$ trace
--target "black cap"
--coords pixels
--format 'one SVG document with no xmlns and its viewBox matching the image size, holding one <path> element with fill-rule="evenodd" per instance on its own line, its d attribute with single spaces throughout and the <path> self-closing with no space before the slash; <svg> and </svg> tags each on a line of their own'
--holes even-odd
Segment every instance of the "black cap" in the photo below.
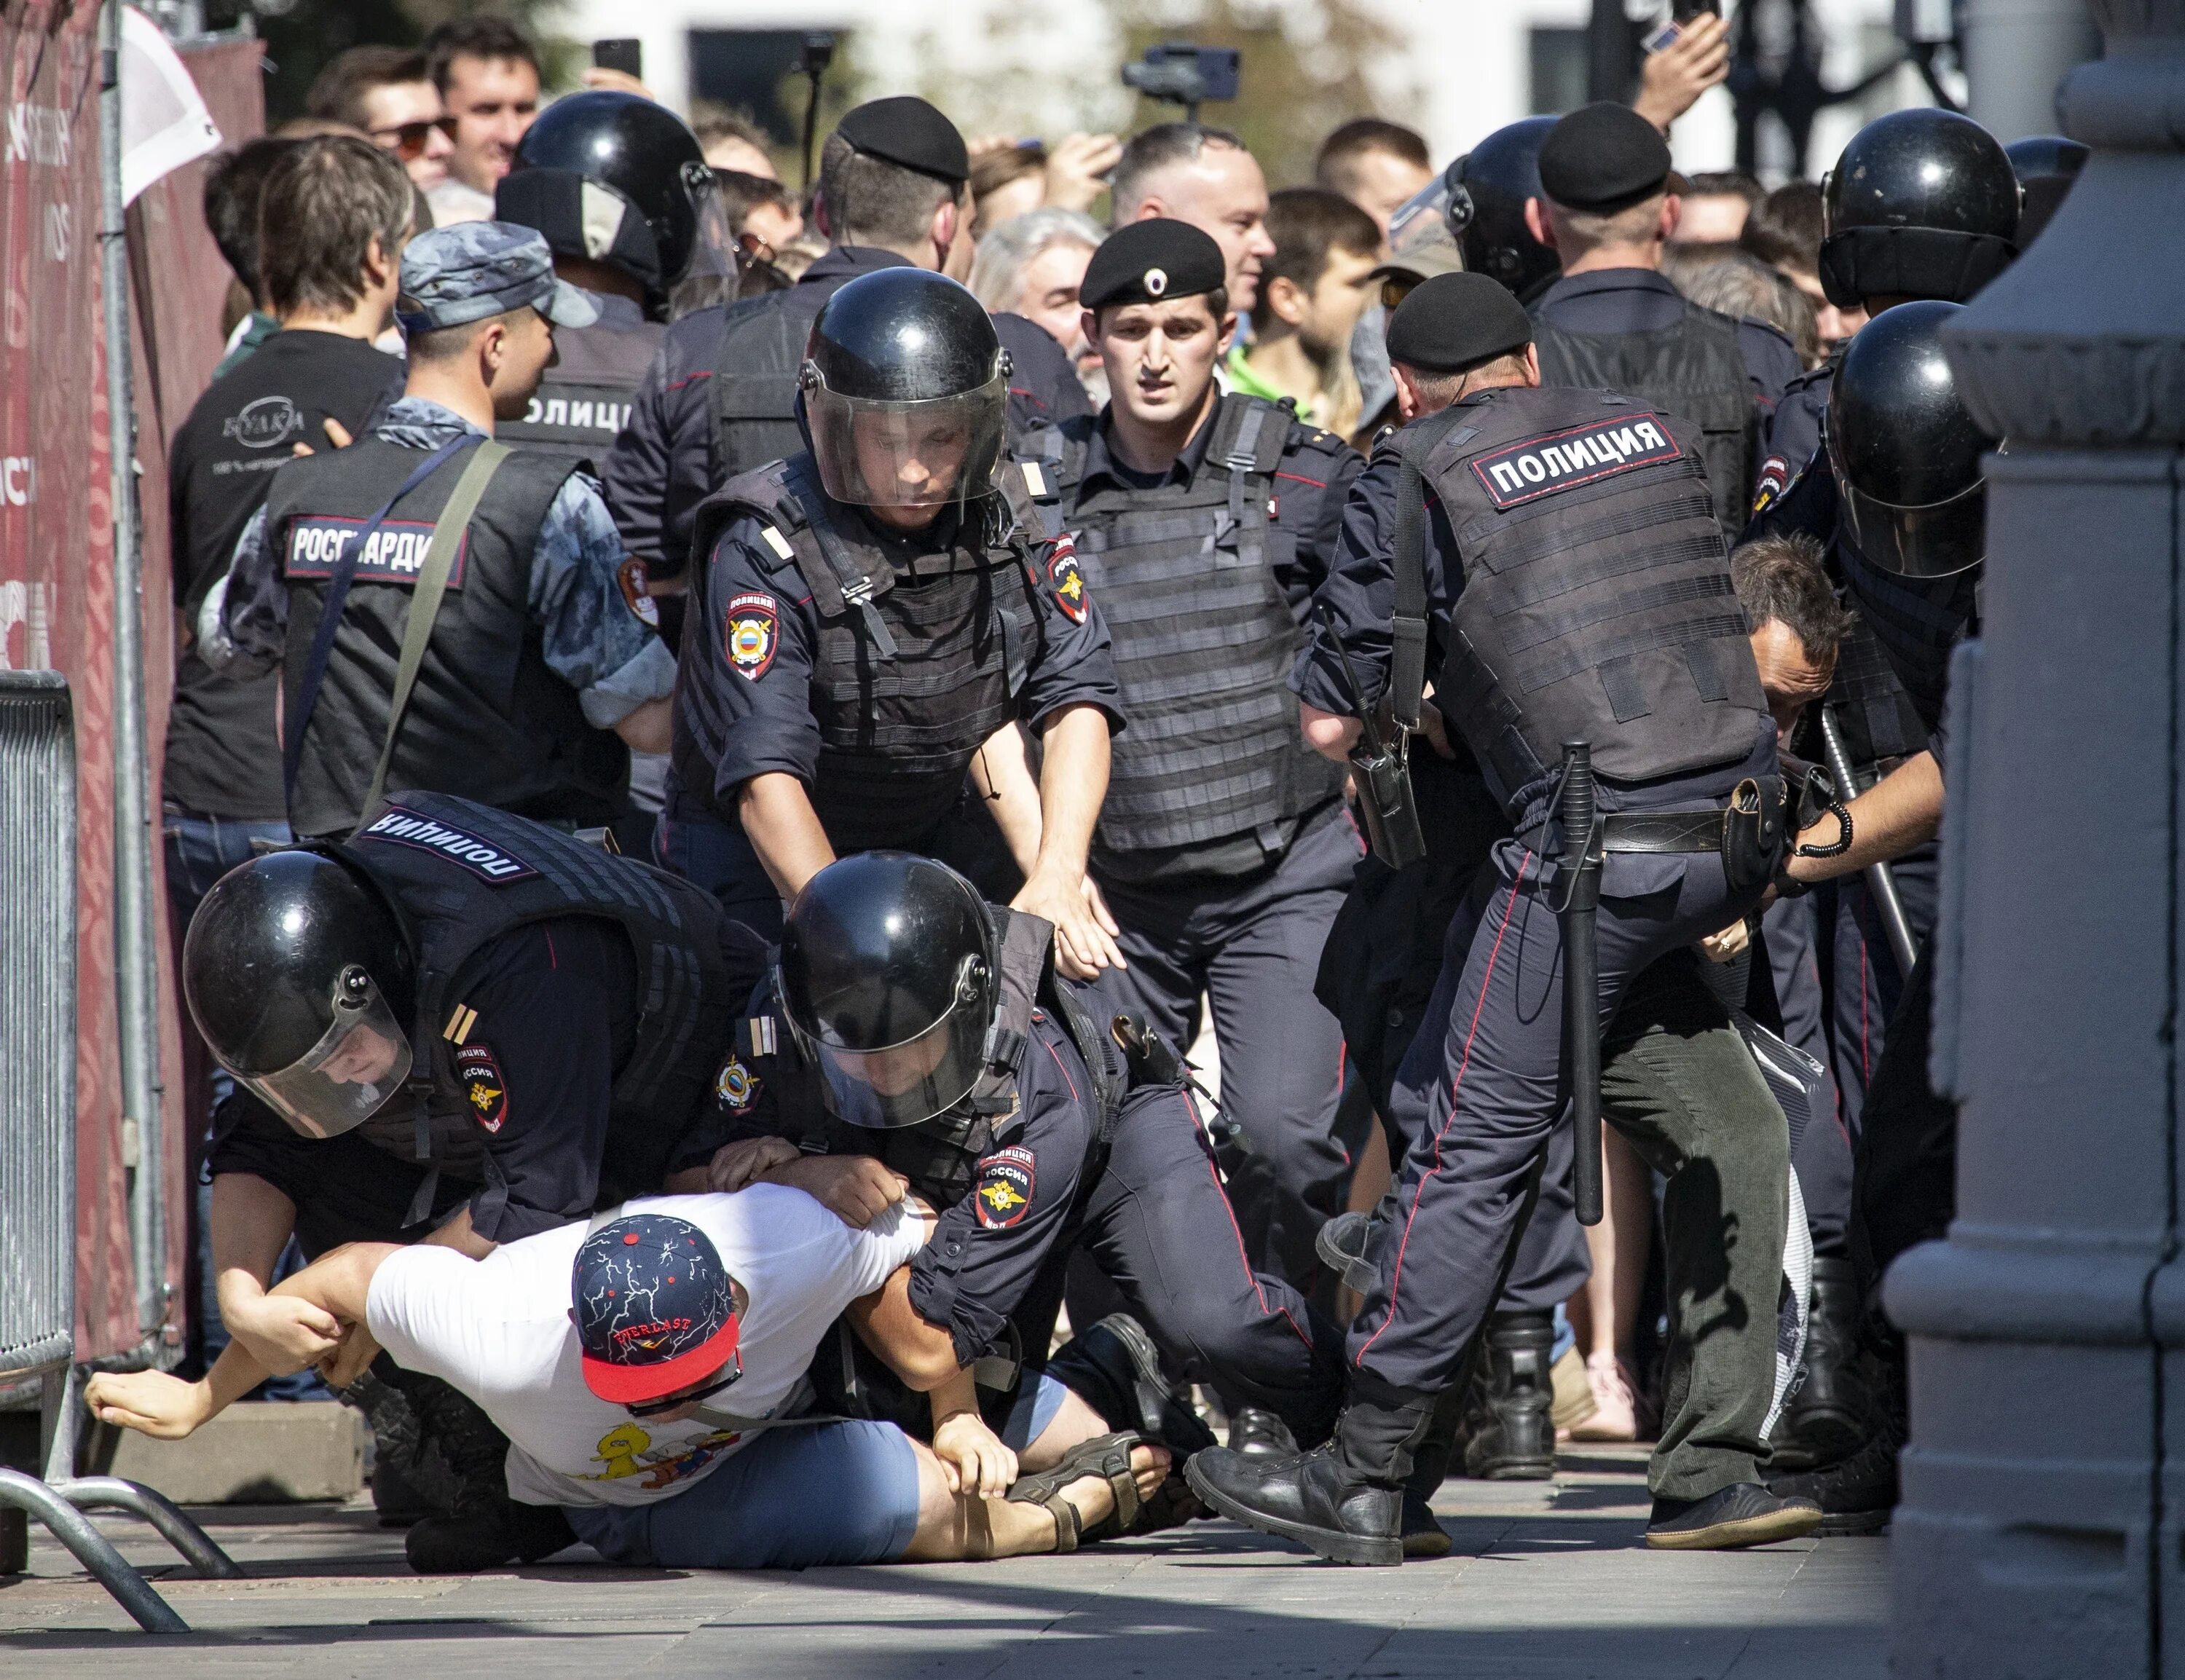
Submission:
<svg viewBox="0 0 2185 1680">
<path fill-rule="evenodd" d="M 1484 274 L 1467 271 L 1436 276 L 1415 287 L 1390 316 L 1385 336 L 1389 361 L 1431 372 L 1457 372 L 1521 349 L 1534 341 L 1533 325 L 1525 310 L 1509 290 Z"/>
<path fill-rule="evenodd" d="M 950 120 L 930 103 L 914 96 L 897 96 L 868 102 L 852 109 L 839 122 L 836 131 L 858 152 L 961 186 L 970 176 L 970 161 L 963 137 Z"/>
<path fill-rule="evenodd" d="M 1173 219 L 1151 218 L 1126 224 L 1109 235 L 1093 253 L 1081 284 L 1080 299 L 1086 310 L 1204 294 L 1227 285 L 1227 262 L 1214 238 L 1195 226 Z"/>
<path fill-rule="evenodd" d="M 1673 165 L 1668 145 L 1654 126 L 1628 106 L 1603 102 L 1582 107 L 1557 120 L 1541 143 L 1537 164 L 1544 195 L 1558 206 L 1599 214 L 1613 214 L 1665 189 Z"/>
</svg>

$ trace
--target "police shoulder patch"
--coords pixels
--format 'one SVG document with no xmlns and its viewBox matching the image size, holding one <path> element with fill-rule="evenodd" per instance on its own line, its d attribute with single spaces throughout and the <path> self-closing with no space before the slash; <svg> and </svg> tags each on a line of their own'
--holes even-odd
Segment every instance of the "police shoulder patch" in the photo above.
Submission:
<svg viewBox="0 0 2185 1680">
<path fill-rule="evenodd" d="M 1497 509 L 1506 509 L 1545 496 L 1646 466 L 1675 460 L 1682 452 L 1659 415 L 1641 410 L 1532 438 L 1478 455 L 1470 467 Z"/>
<path fill-rule="evenodd" d="M 724 649 L 733 669 L 749 681 L 757 681 L 771 666 L 778 646 L 780 607 L 774 596 L 763 592 L 747 592 L 733 596 L 727 606 Z"/>
<path fill-rule="evenodd" d="M 757 1098 L 761 1086 L 758 1078 L 736 1054 L 731 1054 L 723 1064 L 717 1076 L 715 1089 L 720 1102 L 731 1113 L 740 1116 L 748 1113 Z"/>
<path fill-rule="evenodd" d="M 1773 454 L 1763 461 L 1758 475 L 1752 513 L 1757 516 L 1780 500 L 1805 476 L 1806 466 L 1793 466 L 1788 457 L 1780 454 Z"/>
<path fill-rule="evenodd" d="M 1031 1151 L 1020 1146 L 1004 1148 L 980 1160 L 974 1197 L 975 1215 L 980 1225 L 989 1229 L 1005 1229 L 1019 1224 L 1030 1209 L 1036 1184 L 1036 1158 Z"/>
<path fill-rule="evenodd" d="M 618 582 L 626 604 L 634 616 L 656 631 L 659 629 L 660 617 L 657 603 L 649 592 L 649 580 L 645 561 L 633 555 L 624 560 L 618 570 Z"/>
<path fill-rule="evenodd" d="M 1067 532 L 1054 539 L 1049 549 L 1047 563 L 1049 581 L 1059 607 L 1073 623 L 1084 623 L 1089 609 L 1089 596 L 1082 573 L 1075 554 L 1074 539 Z"/>
<path fill-rule="evenodd" d="M 465 1044 L 455 1052 L 455 1069 L 472 1118 L 487 1132 L 498 1134 L 507 1116 L 509 1105 L 506 1081 L 491 1048 L 483 1041 Z"/>
</svg>

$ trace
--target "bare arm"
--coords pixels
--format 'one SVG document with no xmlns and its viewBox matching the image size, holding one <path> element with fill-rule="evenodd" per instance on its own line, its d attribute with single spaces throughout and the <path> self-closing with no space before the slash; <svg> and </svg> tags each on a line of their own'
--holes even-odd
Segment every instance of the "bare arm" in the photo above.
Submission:
<svg viewBox="0 0 2185 1680">
<path fill-rule="evenodd" d="M 1120 930 L 1085 873 L 1090 843 L 1108 784 L 1110 749 L 1108 716 L 1096 706 L 1082 704 L 1064 707 L 1051 717 L 1043 730 L 1044 759 L 1040 784 L 1041 829 L 1037 857 L 1012 907 L 1041 917 L 1055 925 L 1058 964 L 1069 978 L 1090 980 L 1101 968 L 1127 967 L 1114 937 Z"/>
<path fill-rule="evenodd" d="M 325 1313 L 293 1298 L 277 1298 L 268 1295 L 274 1270 L 294 1228 L 295 1204 L 267 1180 L 249 1174 L 226 1173 L 214 1180 L 210 1221 L 212 1255 L 220 1317 L 232 1337 L 248 1348 L 254 1362 L 277 1375 L 300 1370 L 331 1352 L 339 1338 L 339 1326 Z"/>
<path fill-rule="evenodd" d="M 953 1337 L 947 1331 L 930 1325 L 918 1314 L 908 1301 L 909 1268 L 898 1268 L 880 1291 L 853 1302 L 847 1311 L 853 1329 L 869 1348 L 913 1390 L 931 1393 L 965 1372 L 958 1364 Z"/>
<path fill-rule="evenodd" d="M 835 860 L 834 851 L 802 783 L 788 773 L 770 771 L 752 778 L 737 790 L 738 813 L 746 833 L 784 900 L 792 898 L 813 875 Z"/>
<path fill-rule="evenodd" d="M 1362 732 L 1362 724 L 1357 717 L 1322 712 L 1310 704 L 1302 701 L 1299 707 L 1303 732 L 1307 744 L 1322 756 L 1339 762 L 1347 762 L 1349 756 Z"/>
<path fill-rule="evenodd" d="M 1786 871 L 1796 880 L 1813 884 L 1856 873 L 1875 862 L 1890 861 L 1924 845 L 1936 834 L 1943 812 L 1944 791 L 1939 766 L 1931 752 L 1922 752 L 1910 758 L 1847 807 L 1852 823 L 1852 843 L 1846 853 L 1829 857 L 1791 857 Z M 1839 840 L 1841 825 L 1830 812 L 1799 835 L 1800 843 L 1827 846 Z"/>
<path fill-rule="evenodd" d="M 499 1244 L 478 1234 L 472 1225 L 469 1206 L 467 1203 L 423 1241 L 428 1244 L 452 1247 L 472 1259 L 483 1259 L 495 1252 Z"/>
<path fill-rule="evenodd" d="M 1039 789 L 1031 775 L 1025 739 L 1019 726 L 1011 721 L 988 740 L 973 758 L 970 776 L 1002 834 L 1020 872 L 1029 878 L 1037 867 L 1042 829 Z"/>
<path fill-rule="evenodd" d="M 671 751 L 673 741 L 671 699 L 662 697 L 644 702 L 614 724 L 615 733 L 634 751 L 659 754 Z"/>
</svg>

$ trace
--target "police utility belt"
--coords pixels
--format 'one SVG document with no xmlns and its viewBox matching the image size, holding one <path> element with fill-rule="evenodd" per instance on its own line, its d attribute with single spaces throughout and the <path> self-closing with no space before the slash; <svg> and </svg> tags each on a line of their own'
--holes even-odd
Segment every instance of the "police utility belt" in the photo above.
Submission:
<svg viewBox="0 0 2185 1680">
<path fill-rule="evenodd" d="M 1594 818 L 1592 841 L 1585 850 L 1593 854 L 1719 855 L 1732 889 L 1739 890 L 1772 877 L 1784 843 L 1785 809 L 1784 784 L 1779 777 L 1741 780 L 1724 807 L 1692 810 L 1651 811 L 1607 813 Z M 1545 819 L 1519 838 L 1536 851 L 1546 824 Z"/>
</svg>

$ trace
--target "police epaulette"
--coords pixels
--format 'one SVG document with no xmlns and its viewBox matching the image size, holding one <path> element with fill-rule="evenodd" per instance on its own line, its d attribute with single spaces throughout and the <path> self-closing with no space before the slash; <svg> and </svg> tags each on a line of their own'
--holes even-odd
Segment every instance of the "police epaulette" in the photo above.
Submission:
<svg viewBox="0 0 2185 1680">
<path fill-rule="evenodd" d="M 752 1057 L 771 1056 L 778 1053 L 779 1036 L 777 1019 L 772 1015 L 745 1019 L 738 1023 L 735 1036 L 737 1049 L 742 1054 Z"/>
<path fill-rule="evenodd" d="M 443 1032 L 444 1039 L 460 1047 L 465 1044 L 477 1019 L 476 1011 L 459 1003 L 455 1007 Z"/>
</svg>

